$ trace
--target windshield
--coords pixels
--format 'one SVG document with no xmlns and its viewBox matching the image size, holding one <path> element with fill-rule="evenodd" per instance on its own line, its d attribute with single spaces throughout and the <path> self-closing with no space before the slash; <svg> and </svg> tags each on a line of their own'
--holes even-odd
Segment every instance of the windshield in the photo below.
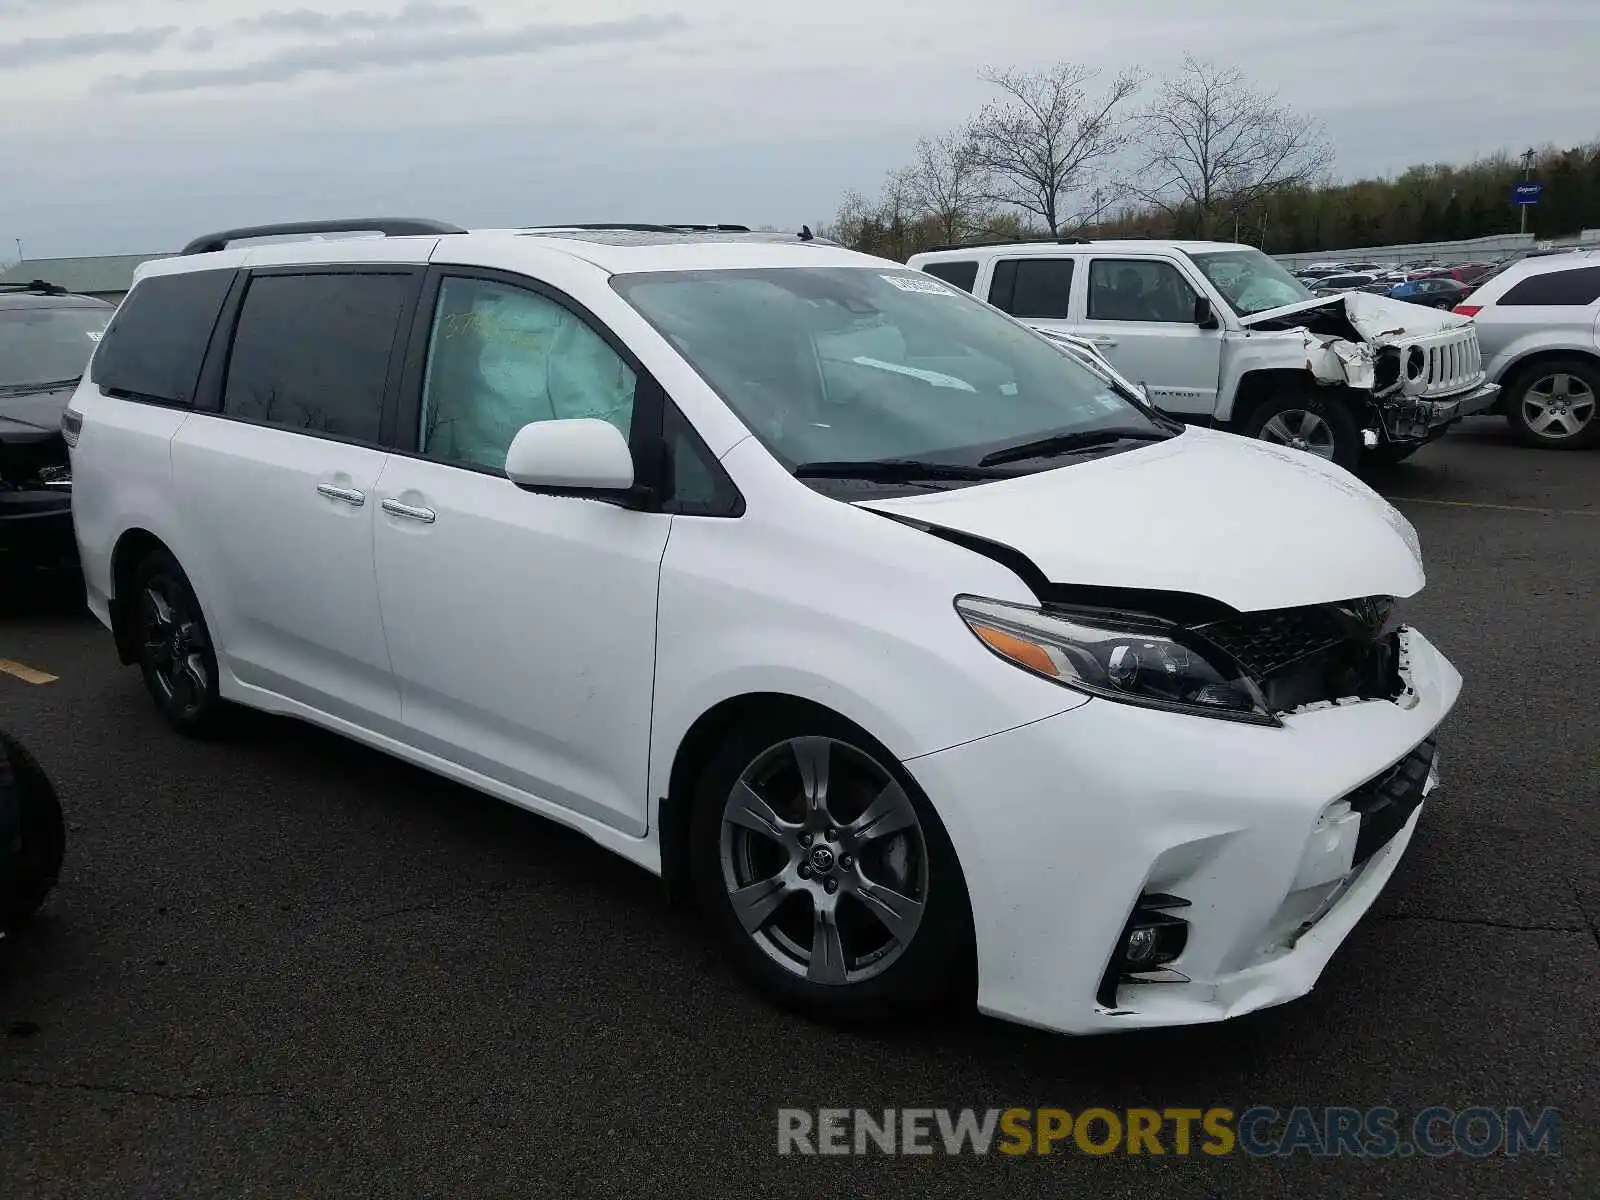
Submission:
<svg viewBox="0 0 1600 1200">
<path fill-rule="evenodd" d="M 98 340 L 114 310 L 109 307 L 72 307 L 39 306 L 0 309 L 0 390 L 73 380 L 83 373 Z"/>
<path fill-rule="evenodd" d="M 1059 434 L 1116 427 L 1167 432 L 1152 413 L 1034 333 L 967 294 L 923 273 L 888 269 L 799 267 L 619 275 L 611 281 L 618 292 L 668 339 L 749 428 L 785 465 L 915 459 L 969 465 L 999 447 Z"/>
<path fill-rule="evenodd" d="M 1277 262 L 1252 247 L 1226 251 L 1197 253 L 1190 255 L 1213 285 L 1219 290 L 1239 316 L 1249 316 L 1275 308 L 1311 299 L 1312 293 Z"/>
</svg>

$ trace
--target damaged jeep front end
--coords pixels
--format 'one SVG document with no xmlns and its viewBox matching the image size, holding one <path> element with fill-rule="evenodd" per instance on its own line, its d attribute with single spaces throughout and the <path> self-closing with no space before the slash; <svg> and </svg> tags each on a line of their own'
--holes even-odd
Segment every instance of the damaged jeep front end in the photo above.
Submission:
<svg viewBox="0 0 1600 1200">
<path fill-rule="evenodd" d="M 1364 421 L 1367 445 L 1416 443 L 1436 438 L 1460 418 L 1492 408 L 1500 389 L 1486 380 L 1475 327 L 1469 320 L 1362 293 L 1347 293 L 1260 314 L 1243 322 L 1252 334 L 1290 334 L 1299 338 L 1306 372 L 1320 385 L 1366 394 Z"/>
</svg>

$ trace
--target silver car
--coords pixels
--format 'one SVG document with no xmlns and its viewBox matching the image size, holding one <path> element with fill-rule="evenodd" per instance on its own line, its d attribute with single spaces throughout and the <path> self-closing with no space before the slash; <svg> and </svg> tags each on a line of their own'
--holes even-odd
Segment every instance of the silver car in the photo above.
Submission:
<svg viewBox="0 0 1600 1200">
<path fill-rule="evenodd" d="M 1529 445 L 1555 449 L 1577 449 L 1600 444 L 1600 414 L 1596 414 L 1600 390 L 1600 252 L 1586 250 L 1521 259 L 1486 280 L 1457 306 L 1455 312 L 1474 318 L 1488 379 L 1503 387 L 1496 411 L 1503 413 L 1519 438 Z"/>
</svg>

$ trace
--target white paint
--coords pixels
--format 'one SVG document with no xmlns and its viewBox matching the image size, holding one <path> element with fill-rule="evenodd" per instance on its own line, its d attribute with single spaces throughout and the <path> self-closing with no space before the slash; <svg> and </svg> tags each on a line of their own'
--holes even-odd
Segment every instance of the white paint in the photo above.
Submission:
<svg viewBox="0 0 1600 1200">
<path fill-rule="evenodd" d="M 73 401 L 84 422 L 73 456 L 76 522 L 93 612 L 109 622 L 113 547 L 131 527 L 156 533 L 183 563 L 208 613 L 228 699 L 313 722 L 572 827 L 649 870 L 662 869 L 656 808 L 686 733 L 711 707 L 760 692 L 823 704 L 862 726 L 912 771 L 951 835 L 971 896 L 984 1012 L 1073 1033 L 1220 1019 L 1304 994 L 1396 866 L 1412 825 L 1354 876 L 1323 919 L 1291 949 L 1262 956 L 1258 940 L 1307 880 L 1337 874 L 1343 834 L 1329 847 L 1328 805 L 1403 757 L 1445 718 L 1460 691 L 1460 675 L 1418 634 L 1407 644 L 1405 705 L 1373 700 L 1294 713 L 1273 729 L 1094 700 L 1006 663 L 973 637 L 952 606 L 961 593 L 1026 605 L 1037 599 L 1007 567 L 886 514 L 974 533 L 1022 551 L 1056 582 L 1194 592 L 1249 610 L 1418 591 L 1424 575 L 1408 522 L 1352 476 L 1313 457 L 1207 430 L 1023 478 L 868 504 L 842 502 L 798 482 L 609 284 L 614 271 L 826 264 L 884 271 L 893 265 L 825 246 L 740 244 L 628 249 L 504 233 L 242 250 L 150 265 L 146 275 L 218 264 L 335 261 L 450 261 L 518 272 L 570 293 L 627 343 L 718 457 L 746 501 L 740 518 L 673 516 L 585 498 L 530 494 L 501 476 L 293 432 L 110 399 L 88 378 Z M 1193 902 L 1194 932 L 1179 966 L 1188 983 L 1144 988 L 1116 1014 L 1095 1004 L 1096 984 L 1135 897 L 1144 889 L 1177 891 Z M 564 481 L 619 481 L 587 442 L 565 446 Z M 318 492 L 323 485 L 362 495 L 359 506 Z"/>
</svg>

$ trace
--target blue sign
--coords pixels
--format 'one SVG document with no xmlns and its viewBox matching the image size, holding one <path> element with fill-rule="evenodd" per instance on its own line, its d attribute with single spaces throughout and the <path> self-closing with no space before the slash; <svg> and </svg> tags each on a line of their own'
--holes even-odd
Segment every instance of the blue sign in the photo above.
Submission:
<svg viewBox="0 0 1600 1200">
<path fill-rule="evenodd" d="M 1540 199 L 1545 186 L 1540 182 L 1522 182 L 1515 185 L 1512 191 L 1512 197 L 1514 204 L 1521 206 L 1536 205 Z"/>
</svg>

